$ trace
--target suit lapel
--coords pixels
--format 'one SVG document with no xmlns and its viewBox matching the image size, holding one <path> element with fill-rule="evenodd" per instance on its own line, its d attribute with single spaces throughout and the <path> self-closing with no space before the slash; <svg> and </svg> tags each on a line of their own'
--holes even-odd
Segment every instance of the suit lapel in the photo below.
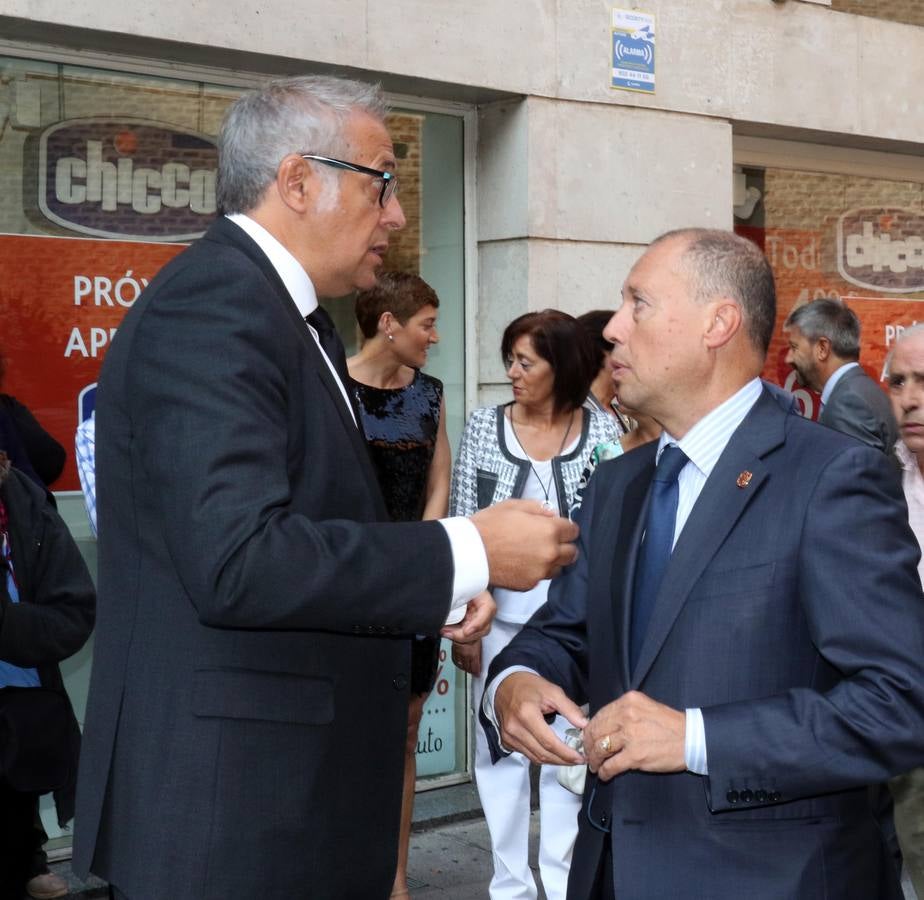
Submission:
<svg viewBox="0 0 924 900">
<path fill-rule="evenodd" d="M 631 687 L 638 687 L 653 664 L 690 592 L 768 476 L 767 468 L 760 458 L 784 441 L 786 414 L 768 393 L 764 392 L 730 440 L 705 484 L 677 541 L 660 588 L 636 668 L 631 677 Z M 749 471 L 750 477 L 744 486 L 739 486 L 739 475 Z"/>
<path fill-rule="evenodd" d="M 620 523 L 614 546 L 608 609 L 612 610 L 613 620 L 606 623 L 609 627 L 603 634 L 616 634 L 617 658 L 621 688 L 630 684 L 629 653 L 629 640 L 635 571 L 647 513 L 647 499 L 648 491 L 655 469 L 657 442 L 653 442 L 650 446 L 640 449 L 644 454 L 641 467 L 628 480 L 624 489 Z"/>
<path fill-rule="evenodd" d="M 212 224 L 203 238 L 235 247 L 253 262 L 269 282 L 291 321 L 305 348 L 309 359 L 354 447 L 362 471 L 374 497 L 379 518 L 388 518 L 378 481 L 370 459 L 368 447 L 360 423 L 359 414 L 354 405 L 355 422 L 345 404 L 343 395 L 306 323 L 278 273 L 262 250 L 242 229 L 222 215 Z M 349 391 L 349 385 L 344 385 L 345 390 Z"/>
</svg>

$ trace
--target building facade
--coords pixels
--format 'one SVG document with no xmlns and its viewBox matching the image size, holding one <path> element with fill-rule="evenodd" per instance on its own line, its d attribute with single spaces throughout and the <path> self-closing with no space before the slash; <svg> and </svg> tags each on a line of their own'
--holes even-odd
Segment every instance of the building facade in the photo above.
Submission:
<svg viewBox="0 0 924 900">
<path fill-rule="evenodd" d="M 388 93 L 408 227 L 389 254 L 389 266 L 420 272 L 440 293 L 441 342 L 430 369 L 445 381 L 452 443 L 472 407 L 509 398 L 498 343 L 506 322 L 526 311 L 555 306 L 573 313 L 618 306 L 622 280 L 647 243 L 663 231 L 687 225 L 735 228 L 763 245 L 779 278 L 781 316 L 815 296 L 836 295 L 862 306 L 872 370 L 899 329 L 924 316 L 924 12 L 924 0 L 649 0 L 642 8 L 587 0 L 529 0 L 525 4 L 400 0 L 384 5 L 357 0 L 182 2 L 5 0 L 0 8 L 0 284 L 8 391 L 23 399 L 65 445 L 92 404 L 96 371 L 118 322 L 147 280 L 215 215 L 213 140 L 226 107 L 242 91 L 276 75 L 329 71 L 382 82 Z M 439 784 L 464 774 L 468 766 L 464 685 L 446 663 L 422 728 L 421 771 Z M 95 554 L 71 462 L 58 487 L 60 505 L 92 564 Z M 89 668 L 89 649 L 65 668 L 79 710 Z M 766 374 L 786 384 L 780 344 L 773 344 Z M 354 336 L 349 302 L 333 307 L 347 342 Z M 801 397 L 809 415 L 815 398 Z"/>
</svg>

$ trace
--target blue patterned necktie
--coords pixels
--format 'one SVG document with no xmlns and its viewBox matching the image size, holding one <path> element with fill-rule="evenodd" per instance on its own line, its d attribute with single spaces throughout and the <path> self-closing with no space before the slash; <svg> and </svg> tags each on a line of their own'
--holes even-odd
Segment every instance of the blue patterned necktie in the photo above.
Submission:
<svg viewBox="0 0 924 900">
<path fill-rule="evenodd" d="M 644 536 L 635 573 L 630 631 L 630 671 L 634 671 L 654 607 L 655 602 L 672 550 L 678 503 L 679 489 L 677 478 L 688 459 L 681 449 L 673 444 L 668 444 L 662 452 L 649 491 L 649 502 Z"/>
</svg>

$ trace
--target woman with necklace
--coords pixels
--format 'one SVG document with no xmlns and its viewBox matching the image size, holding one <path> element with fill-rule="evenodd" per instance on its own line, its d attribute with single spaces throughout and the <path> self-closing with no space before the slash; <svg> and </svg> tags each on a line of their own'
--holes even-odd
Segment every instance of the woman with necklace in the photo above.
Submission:
<svg viewBox="0 0 924 900">
<path fill-rule="evenodd" d="M 596 353 L 586 333 L 573 317 L 556 309 L 522 315 L 507 326 L 500 345 L 513 393 L 512 403 L 475 410 L 467 422 L 453 472 L 450 508 L 451 515 L 467 515 L 511 497 L 533 499 L 566 517 L 592 447 L 617 437 L 616 421 L 604 413 L 582 406 L 598 369 Z M 527 858 L 530 806 L 529 761 L 517 752 L 493 765 L 482 729 L 476 728 L 475 778 L 492 841 L 494 872 L 490 887 L 491 900 L 537 897 L 537 889 Z M 572 848 L 576 835 L 580 798 L 558 784 L 556 766 L 543 766 L 539 778 L 540 833 L 539 864 L 543 887 L 549 900 L 564 900 Z M 497 614 L 490 633 L 479 644 L 453 645 L 453 662 L 473 676 L 473 699 L 480 703 L 489 663 L 545 601 L 549 581 L 543 581 L 529 592 L 494 590 Z M 559 716 L 554 726 L 561 736 L 569 724 Z"/>
</svg>

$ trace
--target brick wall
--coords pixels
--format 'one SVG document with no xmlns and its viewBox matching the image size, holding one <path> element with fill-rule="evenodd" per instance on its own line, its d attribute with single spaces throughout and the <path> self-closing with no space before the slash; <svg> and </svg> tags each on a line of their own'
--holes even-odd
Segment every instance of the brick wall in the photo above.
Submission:
<svg viewBox="0 0 924 900">
<path fill-rule="evenodd" d="M 397 171 L 399 182 L 399 197 L 407 222 L 404 229 L 392 235 L 384 264 L 385 269 L 411 272 L 419 275 L 420 267 L 421 241 L 422 137 L 423 116 L 409 113 L 390 113 L 387 118 L 387 125 L 395 147 L 398 162 Z"/>
<path fill-rule="evenodd" d="M 924 0 L 832 0 L 831 8 L 838 11 L 863 15 L 919 26 L 924 26 Z"/>
</svg>

